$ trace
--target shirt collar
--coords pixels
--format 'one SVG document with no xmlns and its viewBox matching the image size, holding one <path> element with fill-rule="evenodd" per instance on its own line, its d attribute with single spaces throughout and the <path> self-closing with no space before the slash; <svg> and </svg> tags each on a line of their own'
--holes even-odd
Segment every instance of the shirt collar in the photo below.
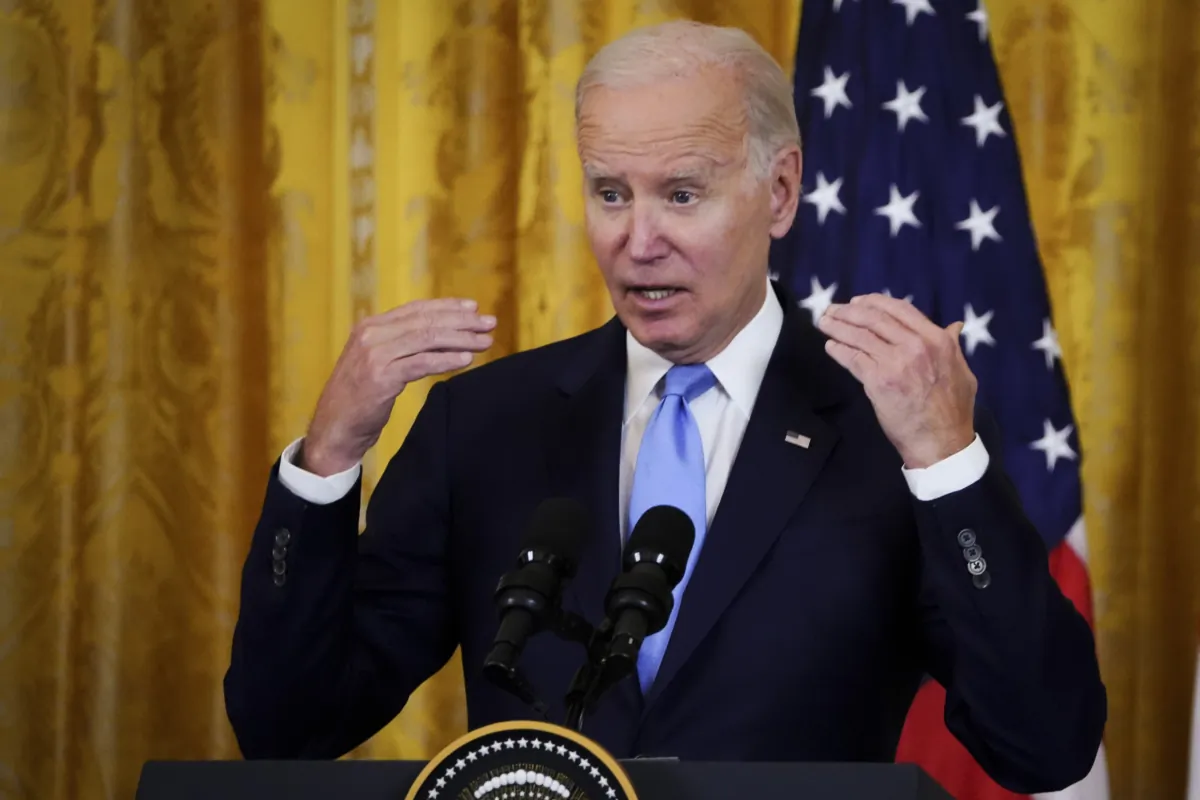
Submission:
<svg viewBox="0 0 1200 800">
<path fill-rule="evenodd" d="M 734 338 L 727 347 L 711 359 L 707 363 L 722 388 L 746 417 L 750 416 L 764 375 L 783 323 L 783 309 L 769 280 L 764 303 L 755 316 Z M 627 365 L 625 423 L 653 391 L 673 363 L 643 345 L 626 332 Z"/>
</svg>

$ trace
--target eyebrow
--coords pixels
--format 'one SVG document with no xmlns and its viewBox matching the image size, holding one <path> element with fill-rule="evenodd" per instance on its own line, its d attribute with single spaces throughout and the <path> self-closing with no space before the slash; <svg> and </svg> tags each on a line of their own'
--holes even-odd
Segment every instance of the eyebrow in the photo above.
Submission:
<svg viewBox="0 0 1200 800">
<path fill-rule="evenodd" d="M 714 164 L 706 164 L 701 166 L 693 166 L 676 168 L 669 173 L 667 177 L 668 182 L 678 182 L 699 179 L 707 179 L 711 177 L 714 171 Z"/>
<path fill-rule="evenodd" d="M 718 164 L 706 158 L 705 163 L 698 165 L 691 165 L 672 169 L 665 177 L 665 182 L 674 183 L 691 180 L 711 178 Z M 583 167 L 585 178 L 590 182 L 605 180 L 622 180 L 624 179 L 611 173 L 602 167 L 587 162 Z"/>
</svg>

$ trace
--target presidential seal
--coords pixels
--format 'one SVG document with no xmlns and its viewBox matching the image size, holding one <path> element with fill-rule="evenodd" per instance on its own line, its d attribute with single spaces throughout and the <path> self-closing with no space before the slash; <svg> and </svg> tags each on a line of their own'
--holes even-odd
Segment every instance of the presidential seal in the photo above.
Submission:
<svg viewBox="0 0 1200 800">
<path fill-rule="evenodd" d="M 405 800 L 637 800 L 627 776 L 616 761 L 597 743 L 570 729 L 542 722 L 520 721 L 493 724 L 469 733 L 451 744 L 427 764 L 409 790 Z"/>
</svg>

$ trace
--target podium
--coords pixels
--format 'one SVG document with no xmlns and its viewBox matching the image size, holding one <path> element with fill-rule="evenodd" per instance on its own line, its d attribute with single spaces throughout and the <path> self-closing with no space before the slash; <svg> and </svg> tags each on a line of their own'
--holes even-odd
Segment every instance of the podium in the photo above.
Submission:
<svg viewBox="0 0 1200 800">
<path fill-rule="evenodd" d="M 927 774 L 912 764 L 872 764 L 684 762 L 665 759 L 634 759 L 620 761 L 640 800 L 908 800 L 953 800 Z M 144 766 L 135 800 L 289 800 L 402 800 L 427 763 L 420 761 L 339 761 L 289 761 L 149 762 Z"/>
</svg>

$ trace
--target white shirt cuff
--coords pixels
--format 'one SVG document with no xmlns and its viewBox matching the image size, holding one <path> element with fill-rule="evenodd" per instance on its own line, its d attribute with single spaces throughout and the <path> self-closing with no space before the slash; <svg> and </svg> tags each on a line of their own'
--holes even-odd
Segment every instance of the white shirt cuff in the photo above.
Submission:
<svg viewBox="0 0 1200 800">
<path fill-rule="evenodd" d="M 930 501 L 964 489 L 981 479 L 986 472 L 991 458 L 977 433 L 974 441 L 961 451 L 926 468 L 910 469 L 902 467 L 902 471 L 912 493 L 918 500 Z"/>
<path fill-rule="evenodd" d="M 290 444 L 283 452 L 280 462 L 278 477 L 281 483 L 295 495 L 308 502 L 318 505 L 325 505 L 333 503 L 345 497 L 355 485 L 361 470 L 361 463 L 346 470 L 327 477 L 322 477 L 304 470 L 294 464 L 293 460 L 303 440 L 302 436 Z"/>
</svg>

